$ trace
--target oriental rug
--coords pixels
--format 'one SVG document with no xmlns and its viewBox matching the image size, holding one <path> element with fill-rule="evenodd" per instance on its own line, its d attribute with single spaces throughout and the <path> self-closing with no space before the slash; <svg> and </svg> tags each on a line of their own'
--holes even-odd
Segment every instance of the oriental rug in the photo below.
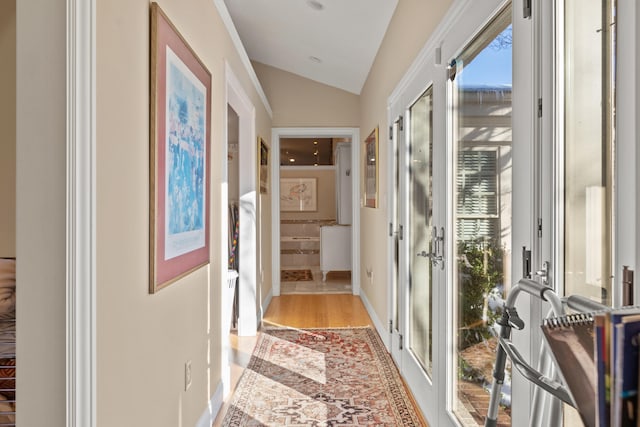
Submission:
<svg viewBox="0 0 640 427">
<path fill-rule="evenodd" d="M 423 426 L 394 364 L 377 334 L 371 327 L 359 328 L 313 329 L 265 329 L 260 334 L 251 359 L 240 380 L 222 424 L 228 426 Z"/>
<path fill-rule="evenodd" d="M 285 282 L 302 281 L 313 281 L 313 276 L 311 270 L 307 269 L 303 269 L 301 270 L 281 270 L 281 281 Z"/>
</svg>

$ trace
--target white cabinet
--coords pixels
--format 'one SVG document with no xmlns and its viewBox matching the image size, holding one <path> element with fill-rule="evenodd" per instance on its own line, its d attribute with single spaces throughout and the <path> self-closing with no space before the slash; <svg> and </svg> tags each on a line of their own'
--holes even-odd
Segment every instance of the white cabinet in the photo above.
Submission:
<svg viewBox="0 0 640 427">
<path fill-rule="evenodd" d="M 320 229 L 320 265 L 323 276 L 323 281 L 326 281 L 326 276 L 329 271 L 351 271 L 351 226 L 337 225 L 332 226 L 322 226 Z"/>
</svg>

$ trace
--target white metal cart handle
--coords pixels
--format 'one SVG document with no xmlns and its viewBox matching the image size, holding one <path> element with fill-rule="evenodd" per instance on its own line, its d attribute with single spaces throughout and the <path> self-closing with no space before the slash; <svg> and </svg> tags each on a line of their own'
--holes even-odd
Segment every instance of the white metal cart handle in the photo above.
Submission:
<svg viewBox="0 0 640 427">
<path fill-rule="evenodd" d="M 500 344 L 511 360 L 513 364 L 523 376 L 527 379 L 571 406 L 576 407 L 576 405 L 570 393 L 564 385 L 556 381 L 545 376 L 536 370 L 527 363 L 511 341 L 503 338 L 499 338 Z"/>
</svg>

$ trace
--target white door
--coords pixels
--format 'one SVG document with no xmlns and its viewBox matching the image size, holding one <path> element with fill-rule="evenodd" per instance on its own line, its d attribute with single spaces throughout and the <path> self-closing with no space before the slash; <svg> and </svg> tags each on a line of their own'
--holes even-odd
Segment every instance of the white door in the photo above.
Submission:
<svg viewBox="0 0 640 427">
<path fill-rule="evenodd" d="M 495 358 L 496 338 L 492 333 L 500 314 L 500 301 L 512 285 L 511 263 L 512 257 L 512 196 L 517 189 L 513 185 L 512 80 L 512 9 L 509 3 L 486 23 L 470 42 L 465 44 L 449 65 L 449 114 L 451 130 L 449 145 L 451 163 L 448 175 L 450 200 L 448 212 L 450 223 L 446 240 L 451 249 L 448 283 L 452 325 L 448 332 L 452 348 L 447 356 L 452 369 L 447 380 L 451 386 L 449 411 L 459 424 L 466 426 L 483 425 L 487 407 L 481 403 L 488 395 L 486 390 L 492 379 L 492 369 Z M 511 425 L 511 374 L 507 371 L 503 389 L 505 393 L 499 409 L 498 426 Z"/>
<path fill-rule="evenodd" d="M 440 401 L 438 394 L 434 347 L 438 339 L 438 325 L 441 321 L 434 306 L 434 284 L 437 280 L 437 272 L 443 269 L 442 255 L 444 248 L 436 237 L 443 236 L 444 230 L 434 224 L 434 136 L 433 110 L 434 96 L 433 86 L 429 86 L 407 108 L 402 116 L 397 117 L 392 126 L 392 149 L 395 153 L 393 164 L 393 184 L 397 198 L 391 208 L 390 236 L 395 269 L 392 274 L 392 287 L 391 352 L 410 388 L 421 392 L 414 394 L 425 414 L 437 414 Z"/>
<path fill-rule="evenodd" d="M 485 380 L 490 377 L 495 343 L 489 332 L 496 315 L 494 302 L 503 295 L 511 276 L 511 104 L 511 5 L 495 2 L 493 7 L 472 2 L 446 35 L 443 48 L 426 60 L 397 102 L 402 107 L 390 107 L 393 143 L 398 157 L 392 161 L 393 181 L 399 201 L 391 210 L 390 236 L 397 269 L 392 279 L 391 351 L 425 415 L 432 425 L 482 425 L 486 410 Z M 448 52 L 457 65 L 456 77 L 436 62 Z M 510 425 L 509 410 L 501 412 L 500 425 Z M 475 29 L 464 22 L 471 20 Z M 506 397 L 504 408 L 511 403 Z"/>
</svg>

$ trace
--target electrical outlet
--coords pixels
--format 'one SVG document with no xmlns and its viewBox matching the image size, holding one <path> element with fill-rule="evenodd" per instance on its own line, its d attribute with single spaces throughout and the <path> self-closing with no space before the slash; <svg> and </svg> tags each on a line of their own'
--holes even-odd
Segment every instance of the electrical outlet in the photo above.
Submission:
<svg viewBox="0 0 640 427">
<path fill-rule="evenodd" d="M 368 278 L 371 285 L 373 284 L 373 271 L 371 267 L 370 267 L 366 269 L 366 274 Z"/>
<path fill-rule="evenodd" d="M 191 362 L 189 359 L 185 364 L 185 372 L 184 370 L 185 375 L 184 380 L 185 378 L 185 391 L 186 391 L 190 388 L 192 381 L 192 371 Z"/>
</svg>

